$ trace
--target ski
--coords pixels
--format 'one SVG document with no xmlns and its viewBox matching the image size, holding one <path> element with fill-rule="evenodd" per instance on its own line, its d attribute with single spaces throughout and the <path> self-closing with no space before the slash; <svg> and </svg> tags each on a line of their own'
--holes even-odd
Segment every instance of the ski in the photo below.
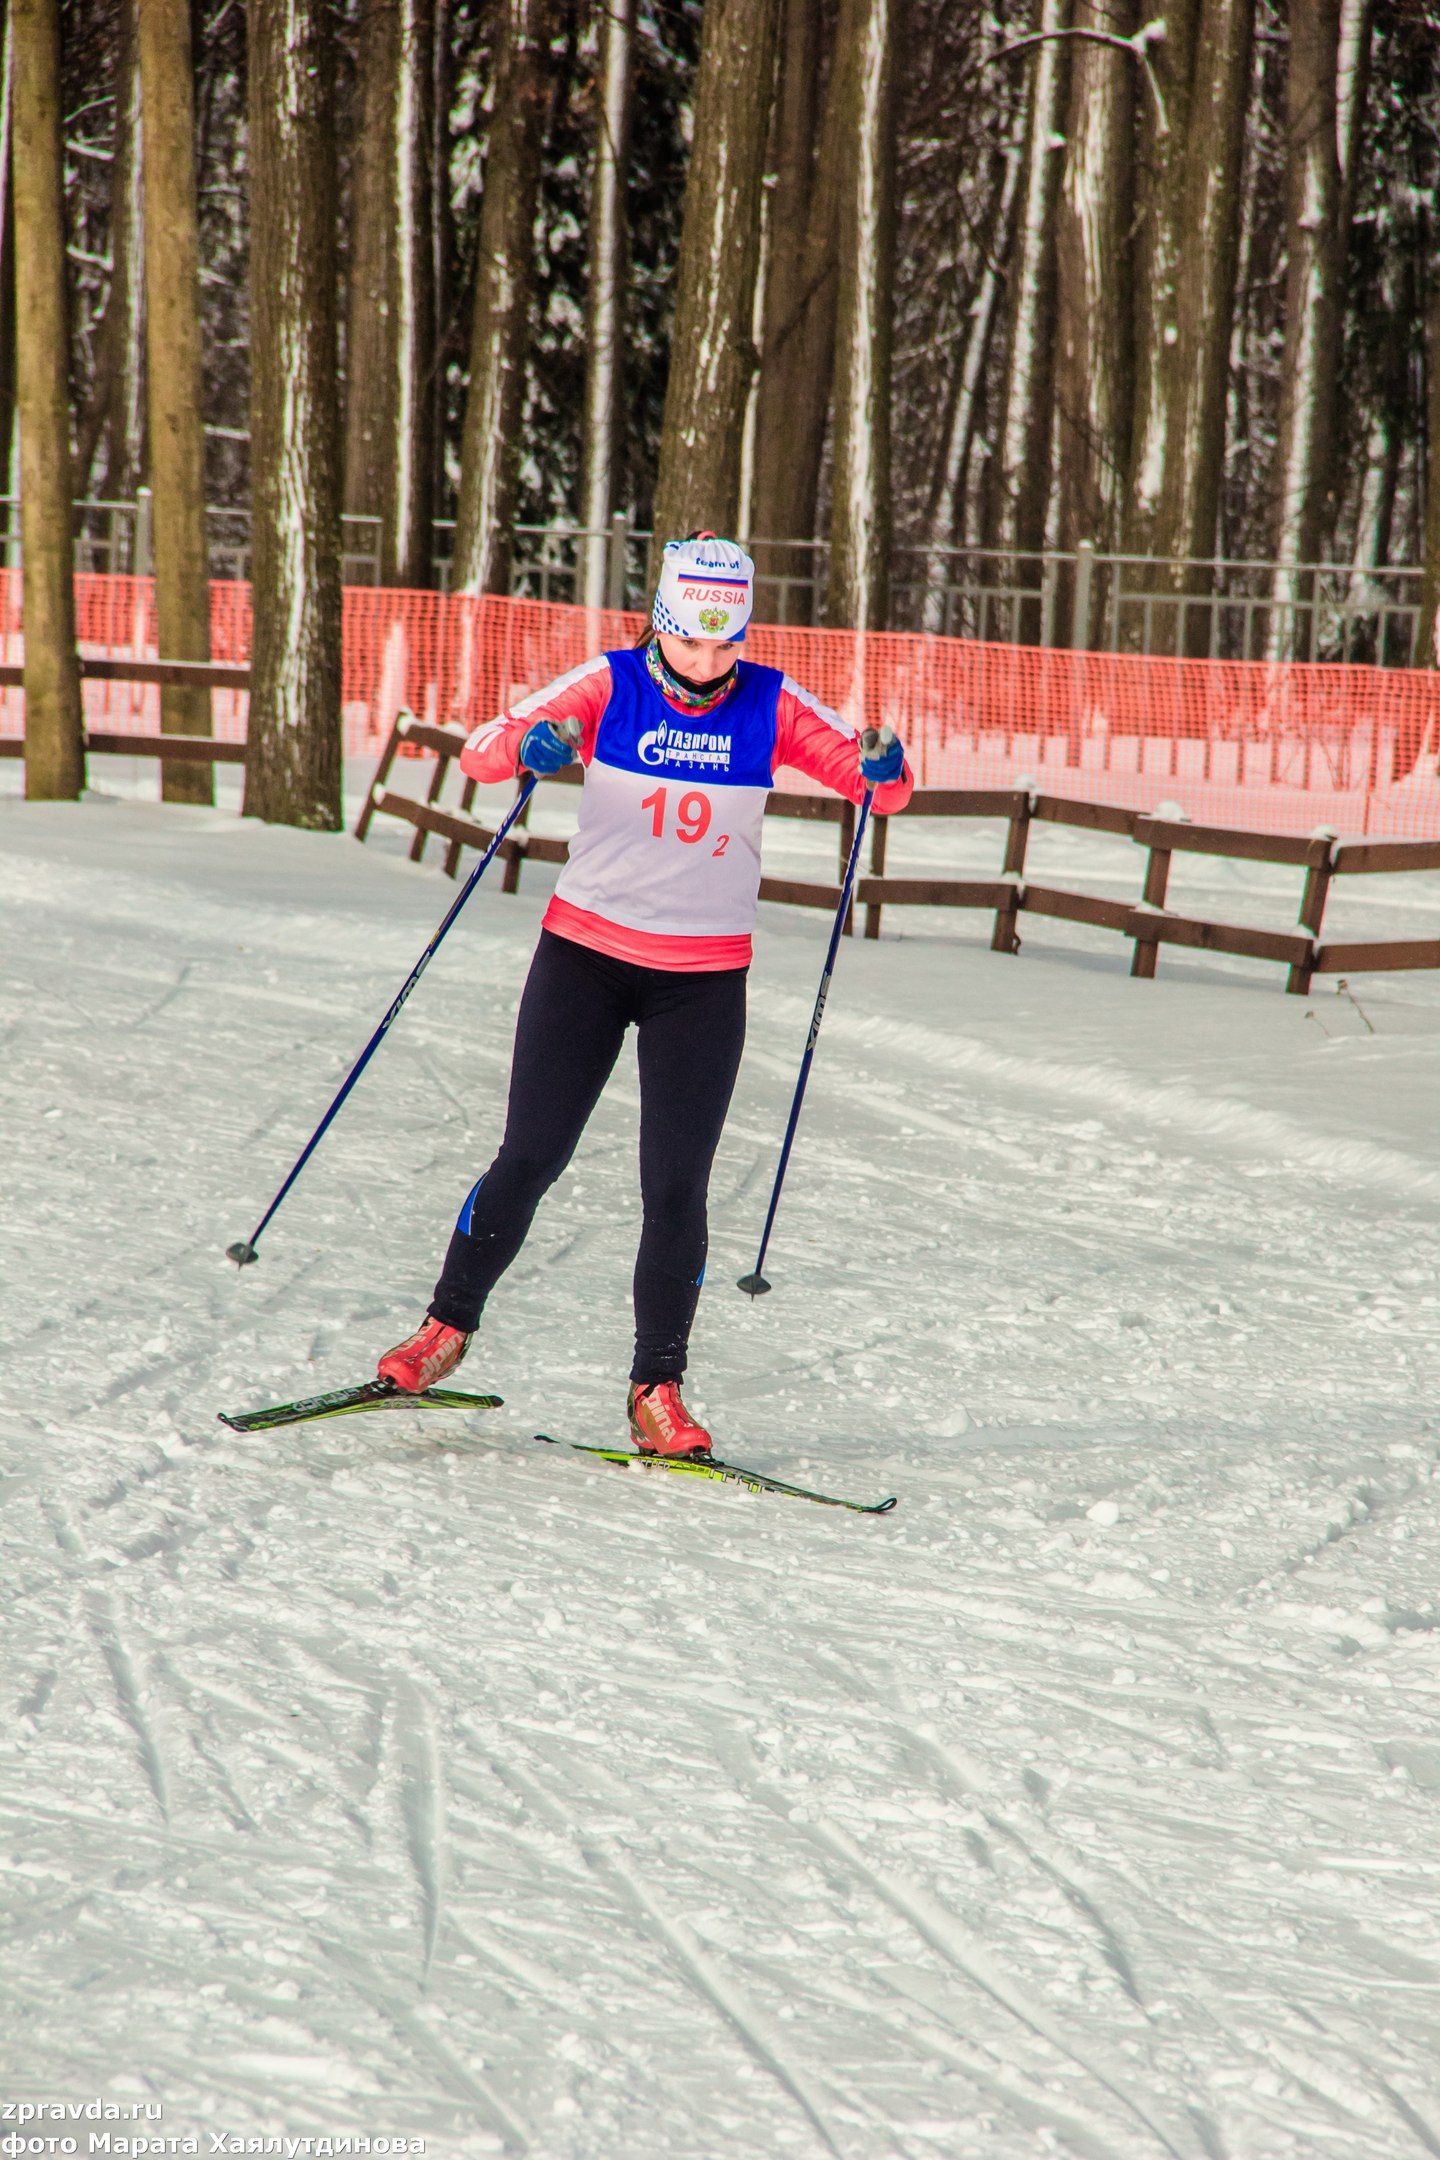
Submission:
<svg viewBox="0 0 1440 2160">
<path fill-rule="evenodd" d="M 392 1381 L 376 1379 L 360 1385 L 247 1412 L 217 1413 L 220 1422 L 239 1432 L 261 1431 L 285 1425 L 385 1409 L 402 1409 L 410 1406 L 466 1410 L 490 1410 L 502 1406 L 503 1398 L 495 1394 L 477 1394 L 446 1388 L 433 1388 L 417 1394 L 401 1391 Z"/>
<path fill-rule="evenodd" d="M 738 1484 L 755 1493 L 766 1492 L 871 1515 L 883 1515 L 897 1507 L 897 1495 L 867 1503 L 820 1492 L 711 1457 L 669 1457 L 642 1454 L 627 1448 L 611 1447 L 561 1440 L 552 1435 L 537 1432 L 535 1439 L 552 1446 L 561 1447 L 616 1465 L 652 1468 Z"/>
<path fill-rule="evenodd" d="M 503 1397 L 438 1387 L 415 1395 L 400 1390 L 390 1381 L 375 1379 L 364 1384 L 251 1411 L 217 1413 L 220 1422 L 238 1432 L 266 1431 L 283 1426 L 382 1410 L 401 1410 L 411 1407 L 477 1411 L 502 1407 Z M 738 1484 L 754 1493 L 766 1492 L 865 1514 L 885 1515 L 898 1505 L 895 1495 L 866 1503 L 824 1493 L 711 1457 L 666 1457 L 643 1455 L 631 1449 L 559 1440 L 552 1435 L 536 1433 L 535 1440 L 620 1466 L 634 1465 Z"/>
</svg>

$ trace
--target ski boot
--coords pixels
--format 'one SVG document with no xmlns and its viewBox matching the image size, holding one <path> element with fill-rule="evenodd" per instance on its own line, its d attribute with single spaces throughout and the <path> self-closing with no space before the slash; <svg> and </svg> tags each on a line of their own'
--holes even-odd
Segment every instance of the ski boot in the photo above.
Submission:
<svg viewBox="0 0 1440 2160">
<path fill-rule="evenodd" d="M 442 1380 L 456 1369 L 467 1352 L 472 1336 L 433 1318 L 428 1318 L 415 1333 L 382 1356 L 377 1367 L 379 1377 L 390 1381 L 401 1391 L 419 1394 Z"/>
<path fill-rule="evenodd" d="M 631 1436 L 639 1453 L 672 1457 L 696 1457 L 709 1455 L 712 1443 L 710 1434 L 691 1417 L 681 1398 L 678 1382 L 662 1381 L 645 1385 L 631 1385 L 627 1407 Z"/>
</svg>

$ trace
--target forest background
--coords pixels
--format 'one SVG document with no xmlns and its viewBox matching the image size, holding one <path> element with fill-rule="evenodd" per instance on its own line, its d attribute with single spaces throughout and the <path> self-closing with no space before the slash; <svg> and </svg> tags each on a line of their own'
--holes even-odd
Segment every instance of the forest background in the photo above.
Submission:
<svg viewBox="0 0 1440 2160">
<path fill-rule="evenodd" d="M 1277 602 L 1301 591 L 1299 565 L 1338 561 L 1362 579 L 1401 564 L 1425 572 L 1415 651 L 1428 661 L 1440 564 L 1440 41 L 1436 0 L 847 0 L 72 0 L 7 0 L 7 110 L 23 132 L 25 68 L 52 29 L 71 495 L 127 503 L 153 488 L 156 575 L 188 551 L 192 627 L 172 596 L 166 652 L 197 652 L 197 561 L 244 563 L 287 620 L 313 616 L 311 682 L 288 649 L 295 717 L 329 700 L 342 552 L 363 524 L 379 583 L 509 590 L 518 524 L 577 526 L 576 597 L 614 595 L 611 521 L 663 533 L 707 525 L 754 541 L 777 616 L 855 626 L 953 627 L 933 611 L 946 550 L 968 551 L 982 581 L 1038 587 L 1040 550 L 1062 556 L 1046 632 L 1061 643 L 1076 619 L 1065 582 L 1082 547 L 1151 559 L 1155 584 L 1203 592 L 1216 556 L 1265 561 Z M 24 256 L 25 174 L 12 162 L 0 273 L 0 432 L 41 322 Z M 256 700 L 285 694 L 262 646 L 257 606 Z"/>
</svg>

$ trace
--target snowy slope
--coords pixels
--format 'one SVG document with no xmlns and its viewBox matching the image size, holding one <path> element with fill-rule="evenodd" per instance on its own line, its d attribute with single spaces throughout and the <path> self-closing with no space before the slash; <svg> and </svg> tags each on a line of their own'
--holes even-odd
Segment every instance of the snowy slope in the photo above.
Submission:
<svg viewBox="0 0 1440 2160">
<path fill-rule="evenodd" d="M 620 1072 L 460 1376 L 508 1399 L 483 1423 L 397 1415 L 242 1439 L 213 1412 L 358 1378 L 422 1309 L 453 1210 L 498 1137 L 512 1011 L 550 879 L 479 895 L 243 1278 L 222 1255 L 250 1227 L 445 906 L 450 888 L 381 835 L 371 849 L 133 801 L 30 807 L 0 798 L 0 1432 L 5 1631 L 0 1769 L 0 2097 L 163 2105 L 143 2133 L 417 2136 L 444 2153 L 638 2160 L 784 2155 L 1373 2160 L 1440 2152 L 1440 1180 L 1434 1147 L 1440 984 L 1402 976 L 1287 1000 L 1275 969 L 1164 957 L 1155 985 L 1131 984 L 1119 944 L 1036 928 L 1016 961 L 988 954 L 984 920 L 891 915 L 884 941 L 845 948 L 772 1254 L 775 1295 L 752 1307 L 730 1285 L 751 1262 L 824 941 L 819 917 L 765 911 L 745 1070 L 715 1179 L 711 1273 L 694 1352 L 694 1393 L 735 1458 L 901 1506 L 879 1521 L 560 1459 L 527 1442 L 537 1428 L 608 1440 L 621 1429 L 636 1199 L 633 1073 Z M 1217 865 L 1210 897 L 1239 911 L 1232 871 L 1283 917 L 1295 881 Z M 1434 914 L 1418 884 L 1373 904 Z"/>
</svg>

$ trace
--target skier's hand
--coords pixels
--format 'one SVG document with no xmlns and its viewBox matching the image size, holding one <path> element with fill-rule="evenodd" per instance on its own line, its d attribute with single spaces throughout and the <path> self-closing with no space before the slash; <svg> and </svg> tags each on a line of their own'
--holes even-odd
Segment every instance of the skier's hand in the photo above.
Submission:
<svg viewBox="0 0 1440 2160">
<path fill-rule="evenodd" d="M 519 750 L 519 766 L 538 776 L 552 776 L 575 759 L 576 743 L 547 720 L 539 720 L 530 727 L 522 739 Z M 574 726 L 574 722 L 562 722 L 561 727 L 567 730 Z"/>
<path fill-rule="evenodd" d="M 879 730 L 868 729 L 862 734 L 860 748 L 860 769 L 862 778 L 867 787 L 878 786 L 901 779 L 904 767 L 904 747 L 892 729 L 886 726 Z"/>
</svg>

